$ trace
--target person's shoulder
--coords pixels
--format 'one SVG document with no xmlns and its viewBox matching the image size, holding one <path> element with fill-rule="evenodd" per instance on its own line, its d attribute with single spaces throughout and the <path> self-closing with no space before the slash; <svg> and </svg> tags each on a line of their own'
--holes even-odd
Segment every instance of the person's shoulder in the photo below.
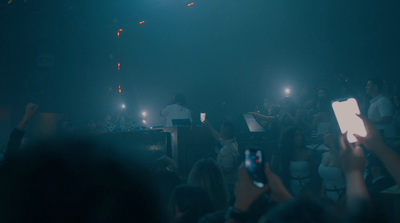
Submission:
<svg viewBox="0 0 400 223">
<path fill-rule="evenodd" d="M 171 104 L 166 106 L 165 106 L 163 110 L 172 110 L 177 109 L 178 105 L 176 104 Z"/>
<path fill-rule="evenodd" d="M 330 156 L 329 152 L 324 152 L 324 154 L 323 152 L 321 156 L 323 160 L 324 159 L 325 159 L 329 157 Z"/>
<path fill-rule="evenodd" d="M 380 102 L 390 102 L 390 99 L 383 95 L 379 95 L 377 98 L 377 101 Z"/>
</svg>

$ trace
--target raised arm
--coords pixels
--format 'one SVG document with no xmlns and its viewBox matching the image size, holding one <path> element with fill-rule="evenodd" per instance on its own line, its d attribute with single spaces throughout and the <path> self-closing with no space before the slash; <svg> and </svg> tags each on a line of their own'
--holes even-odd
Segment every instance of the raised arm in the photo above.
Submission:
<svg viewBox="0 0 400 223">
<path fill-rule="evenodd" d="M 263 194 L 267 192 L 269 193 L 272 199 L 278 202 L 284 202 L 289 200 L 293 198 L 283 184 L 280 178 L 271 171 L 269 166 L 267 163 L 264 170 L 269 183 L 262 188 L 259 188 L 254 185 L 243 164 L 239 167 L 238 177 L 238 181 L 235 188 L 235 201 L 234 205 L 226 217 L 226 223 L 233 223 L 246 222 L 247 212 L 250 206 Z"/>
<path fill-rule="evenodd" d="M 25 110 L 25 114 L 18 125 L 17 126 L 10 135 L 9 142 L 8 140 L 7 152 L 5 153 L 9 154 L 17 151 L 20 147 L 22 139 L 25 133 L 25 128 L 28 123 L 32 117 L 36 112 L 38 107 L 38 105 L 32 103 L 28 103 Z"/>
<path fill-rule="evenodd" d="M 278 117 L 280 116 L 267 116 L 260 114 L 256 112 L 248 112 L 248 114 L 250 114 L 254 116 L 256 118 L 267 121 L 273 120 L 277 118 Z"/>
<path fill-rule="evenodd" d="M 346 190 L 347 204 L 349 209 L 357 209 L 360 200 L 369 201 L 369 196 L 363 177 L 363 173 L 365 166 L 366 161 L 363 150 L 360 146 L 354 146 L 348 142 L 346 135 L 341 135 L 340 141 L 341 143 L 341 159 L 346 181 Z"/>
<path fill-rule="evenodd" d="M 212 135 L 215 139 L 215 140 L 220 141 L 220 140 L 222 137 L 220 133 L 209 123 L 207 119 L 205 121 L 205 126 L 208 128 Z"/>
<path fill-rule="evenodd" d="M 370 151 L 379 157 L 379 158 L 383 163 L 388 171 L 394 179 L 399 186 L 400 184 L 400 156 L 393 150 L 386 145 L 377 129 L 373 126 L 369 120 L 362 116 L 360 116 L 364 123 L 366 127 L 367 133 L 367 137 L 362 137 L 358 135 L 355 135 L 358 141 L 358 143 L 363 145 Z"/>
</svg>

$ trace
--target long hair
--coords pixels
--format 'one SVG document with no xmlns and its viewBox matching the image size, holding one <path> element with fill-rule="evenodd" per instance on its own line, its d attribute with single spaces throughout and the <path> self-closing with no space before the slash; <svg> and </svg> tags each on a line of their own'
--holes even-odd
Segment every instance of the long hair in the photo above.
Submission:
<svg viewBox="0 0 400 223">
<path fill-rule="evenodd" d="M 289 186 L 290 178 L 290 162 L 293 158 L 296 146 L 295 143 L 295 136 L 297 131 L 301 131 L 302 130 L 298 127 L 294 126 L 286 129 L 283 135 L 279 154 L 280 168 L 279 172 L 281 177 L 283 181 L 286 186 Z M 302 134 L 302 137 L 301 148 L 305 148 L 304 136 Z"/>
<path fill-rule="evenodd" d="M 181 185 L 176 187 L 171 196 L 170 203 L 170 207 L 171 215 L 173 216 L 174 222 L 181 223 L 197 223 L 198 220 L 205 215 L 214 211 L 210 198 L 206 191 L 202 188 L 198 186 L 192 185 Z M 176 207 L 181 214 L 183 215 L 179 217 L 175 216 Z"/>
<path fill-rule="evenodd" d="M 214 206 L 216 210 L 220 210 L 226 208 L 228 200 L 227 191 L 224 180 L 221 170 L 215 161 L 215 160 L 209 158 L 203 159 L 196 162 L 191 171 L 188 178 L 188 184 L 191 184 L 199 186 L 205 189 L 209 195 Z"/>
</svg>

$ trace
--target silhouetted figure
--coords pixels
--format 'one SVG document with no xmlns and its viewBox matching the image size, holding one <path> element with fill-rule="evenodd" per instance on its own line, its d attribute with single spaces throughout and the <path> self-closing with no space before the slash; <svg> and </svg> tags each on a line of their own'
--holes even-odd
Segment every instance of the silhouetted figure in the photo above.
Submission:
<svg viewBox="0 0 400 223">
<path fill-rule="evenodd" d="M 83 140 L 60 140 L 43 142 L 24 150 L 9 155 L 0 170 L 0 222 L 117 222 L 165 222 L 165 215 L 159 204 L 153 185 L 146 172 L 136 161 L 125 155 L 121 154 L 111 147 L 101 146 Z"/>
<path fill-rule="evenodd" d="M 216 162 L 213 159 L 209 158 L 207 159 L 203 159 L 196 162 L 191 171 L 188 178 L 188 184 L 196 185 L 202 187 L 207 191 L 216 210 L 224 209 L 227 208 L 228 200 L 228 194 L 227 190 L 222 173 Z"/>
<path fill-rule="evenodd" d="M 166 117 L 166 127 L 174 126 L 173 125 L 172 120 L 177 119 L 189 119 L 191 123 L 192 122 L 191 111 L 185 107 L 186 105 L 186 99 L 184 95 L 182 94 L 177 94 L 174 99 L 173 103 L 163 108 L 160 113 L 162 117 Z"/>
<path fill-rule="evenodd" d="M 207 192 L 202 188 L 197 186 L 191 185 L 182 185 L 177 187 L 176 187 L 171 197 L 170 204 L 172 218 L 173 222 L 180 223 L 196 223 L 203 216 L 214 211 L 214 208 L 212 204 L 209 196 Z"/>
</svg>

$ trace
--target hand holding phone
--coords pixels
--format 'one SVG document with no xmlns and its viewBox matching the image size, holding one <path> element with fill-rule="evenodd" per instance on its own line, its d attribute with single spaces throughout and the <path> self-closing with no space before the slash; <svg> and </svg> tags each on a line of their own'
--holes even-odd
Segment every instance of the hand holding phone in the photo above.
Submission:
<svg viewBox="0 0 400 223">
<path fill-rule="evenodd" d="M 342 99 L 336 100 L 332 102 L 332 106 L 342 134 L 347 132 L 347 138 L 350 143 L 354 143 L 358 140 L 354 137 L 354 133 L 361 136 L 364 137 L 367 135 L 366 129 L 362 120 L 358 115 L 360 115 L 359 107 L 356 99 L 352 98 Z"/>
<path fill-rule="evenodd" d="M 260 188 L 263 188 L 267 182 L 266 173 L 265 175 L 264 168 L 264 160 L 262 150 L 252 149 L 246 149 L 245 152 L 245 166 L 248 174 L 253 181 L 254 185 Z"/>
</svg>

